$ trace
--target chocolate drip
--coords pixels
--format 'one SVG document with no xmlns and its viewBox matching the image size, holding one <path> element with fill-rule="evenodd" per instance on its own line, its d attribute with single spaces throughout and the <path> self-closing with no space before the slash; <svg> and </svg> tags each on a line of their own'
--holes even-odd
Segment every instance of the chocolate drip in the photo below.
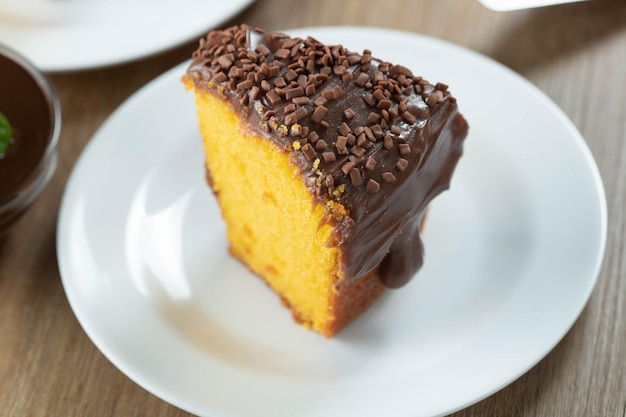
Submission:
<svg viewBox="0 0 626 417">
<path fill-rule="evenodd" d="M 358 279 L 378 267 L 381 281 L 392 289 L 404 285 L 422 265 L 422 245 L 419 235 L 419 222 L 429 202 L 438 194 L 449 187 L 450 178 L 460 156 L 468 128 L 445 84 L 432 85 L 405 68 L 372 58 L 368 50 L 359 55 L 342 47 L 324 45 L 312 38 L 299 39 L 242 26 L 211 33 L 201 41 L 186 75 L 200 88 L 223 96 L 246 121 L 251 133 L 265 137 L 289 154 L 314 198 L 332 211 L 332 201 L 340 203 L 348 210 L 349 218 L 334 217 L 335 226 L 334 241 L 328 243 L 341 248 L 345 279 Z"/>
<path fill-rule="evenodd" d="M 422 242 L 419 233 L 419 222 L 409 222 L 392 243 L 388 253 L 382 261 L 378 272 L 384 285 L 390 288 L 398 288 L 404 286 L 410 279 L 414 273 L 422 267 L 424 251 Z"/>
</svg>

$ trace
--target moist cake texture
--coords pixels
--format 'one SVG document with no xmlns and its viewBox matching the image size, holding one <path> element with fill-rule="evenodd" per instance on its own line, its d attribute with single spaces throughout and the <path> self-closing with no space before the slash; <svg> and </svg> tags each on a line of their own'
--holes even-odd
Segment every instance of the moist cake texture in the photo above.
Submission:
<svg viewBox="0 0 626 417">
<path fill-rule="evenodd" d="M 403 67 L 373 58 L 370 51 L 352 52 L 340 45 L 326 45 L 310 37 L 301 39 L 244 26 L 211 32 L 202 40 L 182 81 L 194 93 L 206 157 L 207 179 L 215 194 L 226 224 L 231 253 L 277 292 L 296 320 L 329 338 L 363 312 L 387 289 L 404 286 L 423 264 L 423 252 L 419 229 L 430 200 L 450 186 L 451 176 L 460 157 L 468 127 L 445 83 L 432 84 Z"/>
</svg>

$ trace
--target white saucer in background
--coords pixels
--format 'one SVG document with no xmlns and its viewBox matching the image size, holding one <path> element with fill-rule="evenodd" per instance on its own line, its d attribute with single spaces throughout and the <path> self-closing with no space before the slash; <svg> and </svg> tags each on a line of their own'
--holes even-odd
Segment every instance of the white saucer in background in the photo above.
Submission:
<svg viewBox="0 0 626 417">
<path fill-rule="evenodd" d="M 53 72 L 88 69 L 122 63 L 154 54 L 201 36 L 247 7 L 252 0 L 93 0 L 1 0 L 0 5 L 0 42 L 22 54 L 33 62 L 40 70 Z"/>
</svg>

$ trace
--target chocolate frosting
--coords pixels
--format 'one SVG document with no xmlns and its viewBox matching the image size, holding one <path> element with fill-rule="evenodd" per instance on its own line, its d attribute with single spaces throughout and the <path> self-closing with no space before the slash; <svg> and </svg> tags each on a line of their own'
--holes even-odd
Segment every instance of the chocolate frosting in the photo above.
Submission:
<svg viewBox="0 0 626 417">
<path fill-rule="evenodd" d="M 357 279 L 377 268 L 382 283 L 391 289 L 403 286 L 423 264 L 423 249 L 419 229 L 426 207 L 435 196 L 449 187 L 452 173 L 462 153 L 462 147 L 469 125 L 458 111 L 456 101 L 444 83 L 432 85 L 406 68 L 372 58 L 369 49 L 360 54 L 349 51 L 340 45 L 327 46 L 312 38 L 302 39 L 241 26 L 209 33 L 194 53 L 187 75 L 198 89 L 204 89 L 223 96 L 243 118 L 252 133 L 264 137 L 289 154 L 316 203 L 326 205 L 328 214 L 324 220 L 334 225 L 334 233 L 330 244 L 339 247 L 345 279 Z M 349 213 L 343 216 L 335 203 L 340 203 Z"/>
</svg>

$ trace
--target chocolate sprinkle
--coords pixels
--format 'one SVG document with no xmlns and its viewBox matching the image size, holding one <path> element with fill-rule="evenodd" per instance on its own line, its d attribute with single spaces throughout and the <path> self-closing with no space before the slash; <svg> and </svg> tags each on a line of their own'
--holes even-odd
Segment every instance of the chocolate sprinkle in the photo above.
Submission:
<svg viewBox="0 0 626 417">
<path fill-rule="evenodd" d="M 388 150 L 392 148 L 393 146 L 393 140 L 391 136 L 387 135 L 385 135 L 383 144 L 384 148 Z"/>
<path fill-rule="evenodd" d="M 285 124 L 290 125 L 295 124 L 297 121 L 298 120 L 296 115 L 294 114 L 296 113 L 290 113 L 285 116 Z"/>
<path fill-rule="evenodd" d="M 290 100 L 297 97 L 304 96 L 305 94 L 304 89 L 301 87 L 295 87 L 297 88 L 292 88 L 285 90 L 285 96 L 287 100 Z"/>
<path fill-rule="evenodd" d="M 356 168 L 352 168 L 349 173 L 351 181 L 353 186 L 358 186 L 362 184 L 362 177 L 360 171 Z"/>
<path fill-rule="evenodd" d="M 345 150 L 347 154 L 347 151 L 346 147 L 348 138 L 345 136 L 337 136 L 335 144 L 335 146 L 338 151 L 338 153 L 343 154 Z"/>
<path fill-rule="evenodd" d="M 325 150 L 328 146 L 326 142 L 323 140 L 321 139 L 317 141 L 315 145 L 315 149 L 319 151 L 320 150 Z"/>
<path fill-rule="evenodd" d="M 297 107 L 296 106 L 294 103 L 289 103 L 291 104 L 286 105 L 284 109 L 284 112 L 287 114 L 291 113 L 295 111 Z"/>
<path fill-rule="evenodd" d="M 345 122 L 342 122 L 338 129 L 339 132 L 344 136 L 349 134 L 352 130 Z"/>
<path fill-rule="evenodd" d="M 307 97 L 296 97 L 292 99 L 292 101 L 293 103 L 299 106 L 303 106 L 308 104 L 310 103 L 310 99 Z"/>
<path fill-rule="evenodd" d="M 381 114 L 374 112 L 370 112 L 367 119 L 369 123 L 373 124 L 378 122 L 381 118 L 382 117 Z"/>
<path fill-rule="evenodd" d="M 323 106 L 328 103 L 328 100 L 325 98 L 321 96 L 319 96 L 312 102 L 317 106 Z"/>
<path fill-rule="evenodd" d="M 369 76 L 367 73 L 361 72 L 357 77 L 355 80 L 355 84 L 360 87 L 363 87 L 369 80 Z"/>
<path fill-rule="evenodd" d="M 375 193 L 379 191 L 380 189 L 380 184 L 376 181 L 372 179 L 369 179 L 367 183 L 367 188 L 369 192 Z"/>
<path fill-rule="evenodd" d="M 399 158 L 395 165 L 395 166 L 398 170 L 402 172 L 405 171 L 409 164 L 408 160 L 407 160 L 403 158 Z"/>
<path fill-rule="evenodd" d="M 275 57 L 279 59 L 284 59 L 282 60 L 289 58 L 290 54 L 290 51 L 287 49 L 278 49 L 274 54 Z"/>
<path fill-rule="evenodd" d="M 410 112 L 406 111 L 404 113 L 403 111 L 402 117 L 410 124 L 415 124 L 416 120 L 417 121 L 416 117 L 411 114 Z"/>
<path fill-rule="evenodd" d="M 342 166 L 341 170 L 345 173 L 343 174 L 349 174 L 355 165 L 356 164 L 352 161 L 350 161 L 348 162 Z"/>
<path fill-rule="evenodd" d="M 297 121 L 300 121 L 304 119 L 308 116 L 308 112 L 305 107 L 300 107 L 296 109 L 295 114 L 297 118 Z"/>
<path fill-rule="evenodd" d="M 354 118 L 356 114 L 355 113 L 352 109 L 348 108 L 344 110 L 343 115 L 345 119 L 345 120 L 349 121 L 353 119 Z"/>
<path fill-rule="evenodd" d="M 322 92 L 322 96 L 329 101 L 331 101 L 337 99 L 336 91 L 334 90 L 325 90 Z"/>
<path fill-rule="evenodd" d="M 322 154 L 322 157 L 325 162 L 334 162 L 336 161 L 336 157 L 334 153 L 332 152 L 327 151 Z"/>
<path fill-rule="evenodd" d="M 321 106 L 316 107 L 316 108 L 311 116 L 311 120 L 316 123 L 320 123 L 325 115 L 328 111 L 327 107 Z"/>
<path fill-rule="evenodd" d="M 280 103 L 282 99 L 281 98 L 276 92 L 275 90 L 270 90 L 272 91 L 268 91 L 266 95 L 269 100 L 271 104 L 276 104 Z"/>
<path fill-rule="evenodd" d="M 317 153 L 310 144 L 305 144 L 302 148 L 302 150 L 305 155 L 307 159 L 307 160 L 312 161 L 317 155 Z"/>
<path fill-rule="evenodd" d="M 390 172 L 383 172 L 382 174 L 382 178 L 384 182 L 389 183 L 396 181 L 396 178 L 394 174 Z"/>
</svg>

